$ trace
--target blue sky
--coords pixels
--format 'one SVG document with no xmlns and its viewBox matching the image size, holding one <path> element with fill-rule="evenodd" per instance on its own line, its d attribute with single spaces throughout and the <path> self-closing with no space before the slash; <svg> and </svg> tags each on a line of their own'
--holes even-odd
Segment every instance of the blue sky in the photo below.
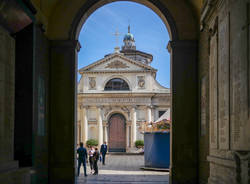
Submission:
<svg viewBox="0 0 250 184">
<path fill-rule="evenodd" d="M 79 38 L 82 47 L 78 56 L 78 69 L 88 65 L 102 58 L 107 54 L 113 52 L 116 45 L 116 37 L 113 35 L 117 29 L 120 34 L 118 47 L 123 45 L 123 36 L 128 32 L 128 24 L 130 24 L 131 32 L 134 36 L 137 50 L 138 50 L 152 54 L 154 59 L 151 66 L 158 70 L 156 78 L 160 84 L 166 87 L 170 87 L 170 56 L 166 48 L 169 40 L 169 34 L 164 24 L 158 15 L 156 14 L 150 9 L 143 5 L 131 2 L 116 2 L 105 5 L 95 11 L 86 21 L 82 28 Z M 79 74 L 78 79 L 79 81 L 80 75 Z"/>
</svg>

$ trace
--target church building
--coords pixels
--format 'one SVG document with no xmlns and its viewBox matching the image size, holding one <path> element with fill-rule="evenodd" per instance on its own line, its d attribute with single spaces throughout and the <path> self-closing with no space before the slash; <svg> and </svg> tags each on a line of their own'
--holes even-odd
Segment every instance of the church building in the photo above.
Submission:
<svg viewBox="0 0 250 184">
<path fill-rule="evenodd" d="M 94 139 L 98 140 L 99 147 L 105 140 L 110 151 L 128 152 L 133 150 L 135 141 L 143 139 L 143 135 L 138 131 L 140 123 L 145 122 L 153 122 L 167 111 L 170 111 L 171 99 L 170 89 L 162 86 L 156 81 L 157 70 L 149 65 L 154 60 L 151 54 L 136 50 L 134 35 L 130 33 L 130 26 L 128 26 L 128 33 L 124 36 L 122 49 L 116 46 L 114 53 L 108 54 L 101 59 L 87 66 L 80 69 L 81 78 L 78 84 L 78 133 L 77 142 L 85 142 L 90 139 Z"/>
</svg>

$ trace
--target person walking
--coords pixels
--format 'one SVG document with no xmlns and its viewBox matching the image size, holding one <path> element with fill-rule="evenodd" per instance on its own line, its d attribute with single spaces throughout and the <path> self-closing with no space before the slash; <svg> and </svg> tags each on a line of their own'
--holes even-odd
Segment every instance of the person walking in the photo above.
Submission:
<svg viewBox="0 0 250 184">
<path fill-rule="evenodd" d="M 105 165 L 105 158 L 107 151 L 107 147 L 106 140 L 101 146 L 100 152 L 102 156 L 102 164 Z"/>
<path fill-rule="evenodd" d="M 83 163 L 84 171 L 84 176 L 87 176 L 86 169 L 86 163 L 88 154 L 86 149 L 87 148 L 83 147 L 83 143 L 81 141 L 80 146 L 77 150 L 78 158 L 78 177 L 80 174 L 80 168 Z"/>
<path fill-rule="evenodd" d="M 93 155 L 94 165 L 94 171 L 95 171 L 93 175 L 98 175 L 98 162 L 100 155 L 97 147 L 96 146 L 95 151 Z"/>
<path fill-rule="evenodd" d="M 93 157 L 95 150 L 93 146 L 91 146 L 91 149 L 89 151 L 89 164 L 90 162 L 91 175 L 93 173 L 94 165 L 94 158 Z"/>
</svg>

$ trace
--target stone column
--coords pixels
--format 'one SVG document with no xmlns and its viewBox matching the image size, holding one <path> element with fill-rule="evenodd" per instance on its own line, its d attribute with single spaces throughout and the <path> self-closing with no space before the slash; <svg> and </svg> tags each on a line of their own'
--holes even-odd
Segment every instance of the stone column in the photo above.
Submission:
<svg viewBox="0 0 250 184">
<path fill-rule="evenodd" d="M 81 141 L 85 144 L 88 139 L 88 123 L 87 114 L 87 110 L 86 108 L 88 107 L 82 106 L 81 109 Z"/>
<path fill-rule="evenodd" d="M 100 147 L 103 143 L 103 126 L 102 119 L 102 115 L 101 111 L 102 113 L 102 109 L 101 107 L 97 107 L 97 116 L 98 130 L 98 146 Z"/>
<path fill-rule="evenodd" d="M 152 115 L 151 106 L 148 106 L 147 109 L 147 122 L 151 122 L 152 120 Z"/>
<path fill-rule="evenodd" d="M 107 125 L 105 125 L 104 128 L 104 140 L 107 144 L 108 142 L 108 136 Z"/>
<path fill-rule="evenodd" d="M 171 54 L 171 86 L 172 102 L 171 117 L 172 123 L 171 127 L 170 142 L 171 149 L 170 158 L 170 183 L 197 183 L 198 173 L 197 174 L 198 166 L 198 158 L 199 158 L 197 150 L 198 150 L 198 117 L 197 100 L 198 95 L 197 62 L 197 45 L 196 41 L 179 40 L 175 41 L 170 41 L 168 47 Z M 183 127 L 187 127 L 184 130 Z"/>
<path fill-rule="evenodd" d="M 134 144 L 136 140 L 136 124 L 137 118 L 136 111 L 136 107 L 134 107 L 136 106 L 132 107 L 131 112 L 131 118 L 132 116 L 131 120 L 132 118 L 131 131 L 131 135 L 132 133 L 131 138 L 131 147 L 134 147 Z"/>
</svg>

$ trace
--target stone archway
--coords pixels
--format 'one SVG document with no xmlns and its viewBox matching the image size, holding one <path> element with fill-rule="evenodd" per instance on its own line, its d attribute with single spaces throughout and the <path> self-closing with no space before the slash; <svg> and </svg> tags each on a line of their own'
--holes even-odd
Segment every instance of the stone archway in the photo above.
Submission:
<svg viewBox="0 0 250 184">
<path fill-rule="evenodd" d="M 126 121 L 125 117 L 121 114 L 120 113 L 116 113 L 111 115 L 108 121 L 108 144 L 109 152 L 125 152 L 126 150 Z"/>
<path fill-rule="evenodd" d="M 171 118 L 174 123 L 171 128 L 171 156 L 170 181 L 173 183 L 197 183 L 198 175 L 198 118 L 198 96 L 197 53 L 197 31 L 196 22 L 193 16 L 192 11 L 185 1 L 180 1 L 174 3 L 170 0 L 162 1 L 164 0 L 133 0 L 154 10 L 161 18 L 169 31 L 171 40 L 167 48 L 171 54 L 171 89 L 172 97 Z M 67 135 L 67 147 L 74 147 L 76 142 L 75 138 L 76 126 L 71 122 L 76 122 L 75 118 L 76 100 L 76 93 L 75 89 L 76 83 L 76 74 L 77 52 L 80 46 L 76 39 L 85 20 L 98 8 L 110 2 L 115 2 L 115 0 L 104 0 L 100 1 L 94 0 L 88 0 L 76 5 L 80 5 L 74 9 L 70 9 L 74 14 L 69 18 L 67 14 L 67 3 L 59 3 L 54 15 L 52 15 L 48 32 L 48 37 L 54 39 L 51 43 L 51 89 L 51 110 L 54 114 L 51 114 L 51 121 L 56 123 L 51 125 L 51 134 L 50 141 L 54 144 L 60 143 L 57 138 L 62 134 Z M 50 162 L 52 174 L 51 181 L 61 181 L 61 171 L 68 171 L 70 178 L 74 176 L 74 162 L 75 154 L 74 150 L 65 150 L 63 159 L 59 162 L 52 159 Z M 61 157 L 62 151 L 52 147 L 53 157 Z M 65 18 L 65 22 L 56 20 Z M 64 169 L 59 168 L 61 165 L 65 165 Z M 65 99 L 67 99 L 67 105 L 65 105 Z M 59 125 L 63 128 L 58 129 Z"/>
</svg>

